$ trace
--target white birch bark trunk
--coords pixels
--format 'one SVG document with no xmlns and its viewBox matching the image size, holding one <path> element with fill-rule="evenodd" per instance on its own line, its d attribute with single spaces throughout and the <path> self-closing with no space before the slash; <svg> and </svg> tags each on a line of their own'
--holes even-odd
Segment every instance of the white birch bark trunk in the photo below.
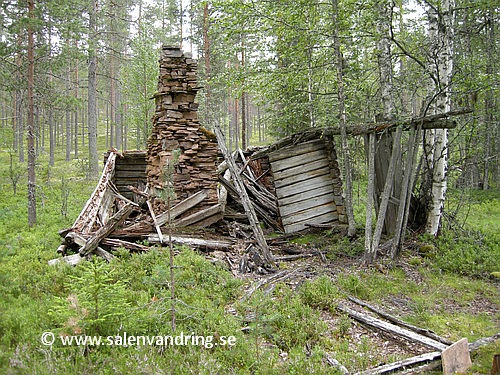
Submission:
<svg viewBox="0 0 500 375">
<path fill-rule="evenodd" d="M 435 108 L 437 113 L 444 113 L 450 111 L 451 107 L 451 86 L 453 66 L 453 27 L 452 10 L 454 6 L 454 0 L 443 0 L 441 4 L 441 10 L 430 7 L 429 12 L 429 35 L 433 45 L 437 71 L 436 102 Z M 426 231 L 431 234 L 436 236 L 439 231 L 441 223 L 447 186 L 447 178 L 448 134 L 446 129 L 436 129 L 434 132 L 434 140 L 431 196 L 431 205 L 427 216 Z"/>
</svg>

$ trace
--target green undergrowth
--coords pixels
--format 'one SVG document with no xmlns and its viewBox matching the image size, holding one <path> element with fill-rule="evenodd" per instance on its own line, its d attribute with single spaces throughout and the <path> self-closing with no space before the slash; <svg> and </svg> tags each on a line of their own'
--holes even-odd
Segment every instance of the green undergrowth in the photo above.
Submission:
<svg viewBox="0 0 500 375">
<path fill-rule="evenodd" d="M 418 244 L 430 246 L 430 252 L 423 254 L 418 249 L 404 253 L 400 264 L 382 259 L 375 268 L 359 267 L 363 249 L 363 236 L 350 241 L 340 233 L 325 232 L 298 238 L 295 243 L 325 252 L 327 262 L 310 274 L 310 279 L 274 285 L 274 289 L 258 290 L 247 298 L 249 282 L 238 279 L 223 267 L 210 262 L 201 254 L 187 248 L 176 248 L 175 264 L 176 330 L 172 331 L 169 255 L 168 249 L 154 248 L 145 254 L 130 254 L 127 250 L 118 251 L 112 263 L 95 260 L 72 267 L 66 265 L 48 266 L 47 261 L 55 257 L 60 240 L 57 230 L 70 227 L 95 187 L 95 181 L 85 180 L 85 161 L 62 162 L 60 154 L 54 168 L 48 168 L 44 154 L 37 168 L 38 224 L 30 230 L 27 225 L 26 177 L 21 175 L 15 195 L 10 177 L 8 152 L 1 152 L 0 169 L 2 193 L 0 199 L 0 374 L 132 374 L 136 373 L 209 374 L 335 374 L 335 370 L 325 362 L 326 355 L 335 358 L 353 372 L 400 359 L 398 355 L 382 354 L 370 335 L 354 335 L 357 326 L 352 319 L 336 310 L 336 306 L 352 295 L 380 306 L 407 321 L 430 329 L 454 341 L 466 336 L 471 341 L 496 333 L 500 322 L 498 281 L 489 275 L 498 267 L 498 231 L 492 218 L 499 213 L 498 196 L 474 198 L 474 218 L 469 212 L 470 235 L 450 230 L 438 239 L 421 237 Z M 210 347 L 203 345 L 164 346 L 160 345 L 62 345 L 60 337 L 98 335 L 104 337 L 181 335 L 213 336 L 213 343 L 234 335 L 235 344 Z M 474 372 L 487 373 L 494 353 L 500 352 L 498 342 L 473 354 Z M 41 339 L 43 332 L 53 332 L 57 341 L 51 346 L 44 346 Z"/>
</svg>

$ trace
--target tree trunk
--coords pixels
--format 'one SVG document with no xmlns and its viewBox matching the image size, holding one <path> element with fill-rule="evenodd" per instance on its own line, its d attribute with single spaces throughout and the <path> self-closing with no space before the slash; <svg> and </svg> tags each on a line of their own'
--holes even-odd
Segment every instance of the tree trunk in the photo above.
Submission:
<svg viewBox="0 0 500 375">
<path fill-rule="evenodd" d="M 30 227 L 33 227 L 36 223 L 36 179 L 35 169 L 36 157 L 34 145 L 34 90 L 34 35 L 33 27 L 34 19 L 34 0 L 28 0 L 28 13 L 29 21 L 27 33 L 28 33 L 28 48 L 27 52 L 28 60 L 28 86 L 27 90 L 28 98 L 27 136 L 28 164 L 28 222 Z"/>
<path fill-rule="evenodd" d="M 377 56 L 379 73 L 380 87 L 382 107 L 381 119 L 384 121 L 390 121 L 394 119 L 395 115 L 395 109 L 393 87 L 393 72 L 391 48 L 391 29 L 393 6 L 392 1 L 386 0 L 377 1 L 377 10 L 379 15 L 376 26 L 378 37 L 377 48 L 378 52 Z M 385 188 L 388 175 L 389 158 L 392 158 L 389 153 L 392 147 L 393 141 L 392 133 L 384 132 L 379 137 L 378 146 L 376 152 L 376 162 L 375 166 L 376 170 L 376 185 L 375 196 L 380 196 Z M 389 202 L 386 211 L 383 216 L 384 230 L 387 234 L 394 234 L 397 217 L 397 207 L 394 203 Z M 393 195 L 400 196 L 399 187 L 396 181 L 391 181 Z M 376 199 L 375 206 L 378 216 L 380 216 L 379 203 Z"/>
<path fill-rule="evenodd" d="M 339 28 L 338 15 L 339 17 L 338 6 L 338 0 L 333 0 L 333 14 L 334 34 L 333 38 L 336 63 L 337 79 L 337 91 L 339 111 L 339 118 L 340 122 L 342 151 L 345 186 L 345 207 L 348 224 L 348 236 L 353 237 L 356 232 L 356 226 L 354 218 L 352 194 L 352 172 L 350 155 L 350 151 L 347 138 L 346 117 L 345 104 L 343 70 L 343 57 L 340 47 Z"/>
<path fill-rule="evenodd" d="M 431 58 L 433 64 L 437 61 L 436 84 L 434 89 L 436 101 L 435 109 L 437 113 L 443 113 L 448 112 L 451 108 L 451 86 L 453 66 L 452 47 L 453 49 L 453 24 L 452 13 L 454 6 L 454 0 L 443 0 L 440 14 L 437 8 L 429 7 L 428 13 L 429 19 L 429 37 L 432 44 L 433 52 Z M 441 223 L 447 186 L 447 174 L 448 134 L 446 129 L 436 129 L 434 132 L 433 162 L 432 169 L 432 184 L 430 198 L 430 206 L 427 215 L 426 231 L 434 236 L 438 235 Z"/>
<path fill-rule="evenodd" d="M 68 104 L 65 109 L 65 125 L 66 129 L 65 133 L 66 143 L 65 142 L 66 148 L 65 161 L 68 162 L 71 160 L 71 148 L 72 142 L 71 131 L 72 127 L 71 123 L 70 108 Z M 67 65 L 66 89 L 66 95 L 69 99 L 71 89 L 70 85 L 71 79 L 71 69 L 70 65 L 71 61 L 69 56 L 68 58 Z M 69 41 L 67 38 L 66 43 L 69 50 Z"/>
<path fill-rule="evenodd" d="M 88 69 L 88 131 L 89 157 L 89 178 L 93 179 L 98 177 L 99 170 L 97 144 L 97 50 L 96 46 L 97 30 L 97 0 L 90 0 L 91 2 L 90 6 L 89 27 L 88 56 L 89 60 Z"/>
</svg>

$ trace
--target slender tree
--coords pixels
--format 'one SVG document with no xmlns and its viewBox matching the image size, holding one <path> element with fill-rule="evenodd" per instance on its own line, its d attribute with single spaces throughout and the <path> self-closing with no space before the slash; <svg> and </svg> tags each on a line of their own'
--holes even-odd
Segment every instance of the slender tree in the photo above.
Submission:
<svg viewBox="0 0 500 375">
<path fill-rule="evenodd" d="M 28 162 L 28 222 L 30 227 L 33 227 L 36 223 L 36 180 L 35 165 L 36 161 L 35 142 L 35 121 L 34 117 L 35 113 L 34 98 L 35 70 L 35 61 L 34 52 L 35 48 L 34 41 L 34 17 L 35 5 L 34 0 L 28 0 L 28 27 L 27 31 L 28 41 L 27 46 L 28 68 L 28 72 L 27 76 L 28 80 L 28 87 L 27 91 L 28 101 L 27 128 L 27 140 Z"/>
</svg>

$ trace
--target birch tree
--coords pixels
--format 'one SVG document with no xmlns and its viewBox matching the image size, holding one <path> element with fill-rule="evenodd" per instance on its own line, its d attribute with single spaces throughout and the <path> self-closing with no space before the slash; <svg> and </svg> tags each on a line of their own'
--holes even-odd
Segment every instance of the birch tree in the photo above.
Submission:
<svg viewBox="0 0 500 375">
<path fill-rule="evenodd" d="M 445 113 L 451 110 L 451 88 L 453 68 L 453 19 L 452 14 L 454 6 L 454 0 L 444 0 L 435 4 L 427 3 L 428 7 L 429 37 L 431 48 L 429 70 L 435 74 L 432 102 L 430 107 L 432 114 Z M 435 236 L 439 233 L 447 186 L 448 133 L 446 129 L 437 129 L 430 132 L 426 141 L 427 163 L 431 167 L 429 171 L 431 179 L 430 195 L 426 226 L 426 231 Z"/>
</svg>

